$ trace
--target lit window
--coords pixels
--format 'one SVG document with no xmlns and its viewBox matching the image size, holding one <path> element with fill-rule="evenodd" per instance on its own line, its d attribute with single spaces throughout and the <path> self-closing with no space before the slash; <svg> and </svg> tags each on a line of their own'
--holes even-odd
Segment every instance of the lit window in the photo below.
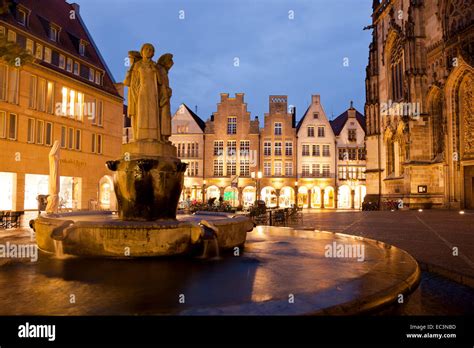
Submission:
<svg viewBox="0 0 474 348">
<path fill-rule="evenodd" d="M 84 112 L 84 93 L 82 93 L 78 92 L 78 115 L 77 119 L 81 121 L 83 120 Z"/>
<path fill-rule="evenodd" d="M 54 107 L 54 84 L 52 81 L 48 81 L 47 84 L 46 103 L 46 112 L 52 114 L 55 112 Z"/>
<path fill-rule="evenodd" d="M 8 30 L 8 38 L 7 36 L 8 41 L 12 42 L 16 42 L 16 32 L 12 31 L 13 30 Z"/>
<path fill-rule="evenodd" d="M 41 60 L 43 59 L 43 47 L 42 45 L 37 43 L 36 45 L 36 49 L 35 58 Z"/>
<path fill-rule="evenodd" d="M 8 70 L 7 69 L 7 65 L 1 64 L 0 65 L 0 100 L 5 101 L 7 97 L 7 78 L 8 80 L 7 74 Z"/>
<path fill-rule="evenodd" d="M 65 69 L 65 56 L 61 54 L 60 53 L 59 60 L 59 66 L 61 69 Z"/>
<path fill-rule="evenodd" d="M 292 176 L 293 174 L 293 163 L 291 162 L 285 162 L 285 176 Z"/>
<path fill-rule="evenodd" d="M 62 116 L 66 116 L 67 115 L 67 111 L 68 93 L 68 89 L 65 87 L 63 87 L 62 90 L 62 101 L 61 110 Z"/>
<path fill-rule="evenodd" d="M 282 174 L 282 162 L 275 162 L 274 165 L 274 175 L 277 176 L 281 176 Z"/>
<path fill-rule="evenodd" d="M 271 162 L 264 162 L 264 176 L 271 176 Z"/>
<path fill-rule="evenodd" d="M 44 53 L 44 61 L 48 63 L 51 63 L 51 58 L 52 52 L 50 48 L 46 47 L 45 46 Z"/>
<path fill-rule="evenodd" d="M 34 44 L 33 40 L 29 39 L 27 39 L 26 42 L 26 49 L 28 53 L 32 55 L 34 52 Z"/>
<path fill-rule="evenodd" d="M 75 114 L 75 109 L 76 93 L 75 91 L 71 89 L 69 92 L 69 116 L 73 117 Z"/>
</svg>

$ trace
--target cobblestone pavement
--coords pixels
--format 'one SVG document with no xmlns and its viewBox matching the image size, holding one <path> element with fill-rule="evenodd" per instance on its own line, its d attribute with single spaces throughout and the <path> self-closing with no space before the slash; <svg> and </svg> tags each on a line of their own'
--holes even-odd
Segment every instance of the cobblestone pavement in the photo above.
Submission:
<svg viewBox="0 0 474 348">
<path fill-rule="evenodd" d="M 293 227 L 322 230 L 361 236 L 379 240 L 406 250 L 419 262 L 422 268 L 450 278 L 456 281 L 474 288 L 474 211 L 465 211 L 464 215 L 456 211 L 427 210 L 421 211 L 390 211 L 374 212 L 322 210 L 305 210 L 302 224 Z"/>
</svg>

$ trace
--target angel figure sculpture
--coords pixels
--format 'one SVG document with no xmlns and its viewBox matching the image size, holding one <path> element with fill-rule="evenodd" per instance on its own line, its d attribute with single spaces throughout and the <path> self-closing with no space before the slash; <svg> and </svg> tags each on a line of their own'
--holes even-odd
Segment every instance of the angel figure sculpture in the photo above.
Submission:
<svg viewBox="0 0 474 348">
<path fill-rule="evenodd" d="M 133 51 L 129 52 L 129 58 L 133 61 L 124 81 L 124 85 L 129 87 L 128 100 L 129 104 L 128 115 L 132 120 L 132 130 L 135 141 L 161 141 L 160 106 L 159 90 L 162 85 L 161 75 L 156 64 L 152 59 L 155 52 L 154 45 L 147 43 L 142 46 L 140 53 Z"/>
</svg>

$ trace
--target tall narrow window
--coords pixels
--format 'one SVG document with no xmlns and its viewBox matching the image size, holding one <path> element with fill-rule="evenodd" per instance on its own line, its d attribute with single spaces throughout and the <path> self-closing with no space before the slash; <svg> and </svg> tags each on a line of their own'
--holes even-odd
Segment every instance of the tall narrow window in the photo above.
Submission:
<svg viewBox="0 0 474 348">
<path fill-rule="evenodd" d="M 34 75 L 30 75 L 29 97 L 29 108 L 35 109 L 34 108 L 36 107 L 36 101 L 37 95 L 36 91 L 37 87 L 37 77 Z"/>
<path fill-rule="evenodd" d="M 282 135 L 282 123 L 280 122 L 275 122 L 274 127 L 274 134 L 277 135 Z"/>
<path fill-rule="evenodd" d="M 282 174 L 282 162 L 278 161 L 274 162 L 274 175 L 277 176 L 281 176 Z"/>
<path fill-rule="evenodd" d="M 79 75 L 79 64 L 78 62 L 74 62 L 73 71 L 73 72 L 75 75 Z"/>
<path fill-rule="evenodd" d="M 61 126 L 61 136 L 60 140 L 61 148 L 66 148 L 67 142 L 67 130 L 65 126 Z"/>
<path fill-rule="evenodd" d="M 103 124 L 103 103 L 100 99 L 97 103 L 97 108 L 96 112 L 97 118 L 97 124 L 98 126 L 102 126 Z"/>
<path fill-rule="evenodd" d="M 34 143 L 35 127 L 35 120 L 32 118 L 28 118 L 28 123 L 27 138 L 27 142 L 30 143 Z"/>
<path fill-rule="evenodd" d="M 280 142 L 275 142 L 275 156 L 281 156 L 282 154 L 282 143 Z"/>
<path fill-rule="evenodd" d="M 95 70 L 91 68 L 89 68 L 89 81 L 94 82 L 95 74 Z"/>
<path fill-rule="evenodd" d="M 9 117 L 8 138 L 11 140 L 16 140 L 17 138 L 17 115 L 10 112 Z"/>
<path fill-rule="evenodd" d="M 69 72 L 72 72 L 73 64 L 73 62 L 71 58 L 67 58 L 66 66 L 66 70 Z"/>
<path fill-rule="evenodd" d="M 74 147 L 74 130 L 73 128 L 69 128 L 68 131 L 68 149 L 71 149 L 71 151 Z"/>
<path fill-rule="evenodd" d="M 84 113 L 84 97 L 85 99 L 84 93 L 82 93 L 78 92 L 78 96 L 77 101 L 78 99 L 77 111 L 78 113 L 77 118 L 79 121 L 83 121 Z"/>
<path fill-rule="evenodd" d="M 51 146 L 52 144 L 52 139 L 53 127 L 51 122 L 47 122 L 46 124 L 45 135 L 45 145 Z"/>
<path fill-rule="evenodd" d="M 271 156 L 271 143 L 270 141 L 266 141 L 265 143 L 264 141 L 264 156 Z"/>
<path fill-rule="evenodd" d="M 292 176 L 293 174 L 293 163 L 291 162 L 285 162 L 285 176 Z"/>
<path fill-rule="evenodd" d="M 292 156 L 293 154 L 293 143 L 291 142 L 285 142 L 285 155 L 288 156 Z"/>
<path fill-rule="evenodd" d="M 62 116 L 66 116 L 67 115 L 68 97 L 68 89 L 65 87 L 63 87 L 61 91 L 62 97 L 61 112 Z"/>
<path fill-rule="evenodd" d="M 0 100 L 5 101 L 7 97 L 7 65 L 3 64 L 0 64 Z"/>
<path fill-rule="evenodd" d="M 43 144 L 44 140 L 44 121 L 42 120 L 37 120 L 36 127 L 36 143 L 39 144 Z"/>
<path fill-rule="evenodd" d="M 8 41 L 12 42 L 16 42 L 17 36 L 16 37 L 16 32 L 12 31 L 13 30 L 8 30 L 7 39 Z"/>
<path fill-rule="evenodd" d="M 14 104 L 18 104 L 19 81 L 19 70 L 15 68 L 9 68 L 8 71 L 8 100 L 9 102 Z"/>
<path fill-rule="evenodd" d="M 82 56 L 86 55 L 85 54 L 85 43 L 81 42 L 80 41 L 79 48 L 79 54 Z"/>
<path fill-rule="evenodd" d="M 319 126 L 318 129 L 318 137 L 325 137 L 325 127 L 323 126 Z"/>
<path fill-rule="evenodd" d="M 314 131 L 314 127 L 312 126 L 308 126 L 307 129 L 307 136 L 310 137 L 314 137 L 315 135 Z"/>
<path fill-rule="evenodd" d="M 46 112 L 52 114 L 54 113 L 54 84 L 52 81 L 48 81 L 47 83 L 46 100 Z"/>
<path fill-rule="evenodd" d="M 7 130 L 7 123 L 6 112 L 4 111 L 0 111 L 0 138 L 6 138 Z"/>
<path fill-rule="evenodd" d="M 59 57 L 59 66 L 61 69 L 65 69 L 66 59 L 64 55 L 60 54 Z"/>
<path fill-rule="evenodd" d="M 52 52 L 50 48 L 46 47 L 44 49 L 44 61 L 48 63 L 51 63 L 52 56 Z"/>
<path fill-rule="evenodd" d="M 92 136 L 91 148 L 91 152 L 94 153 L 96 152 L 96 134 L 93 133 Z M 178 145 L 180 145 L 179 143 Z"/>
<path fill-rule="evenodd" d="M 97 152 L 98 154 L 102 154 L 103 150 L 103 138 L 101 134 L 98 134 L 97 137 Z"/>
<path fill-rule="evenodd" d="M 26 42 L 26 49 L 29 54 L 33 55 L 34 53 L 34 41 L 30 39 L 27 39 Z"/>
<path fill-rule="evenodd" d="M 39 77 L 38 82 L 37 101 L 37 110 L 40 111 L 44 112 L 46 109 L 45 96 L 46 98 L 46 80 Z"/>
<path fill-rule="evenodd" d="M 227 134 L 236 134 L 237 126 L 237 118 L 235 117 L 228 117 L 227 132 Z"/>
<path fill-rule="evenodd" d="M 42 45 L 37 43 L 36 46 L 35 58 L 41 60 L 43 60 L 43 47 Z"/>
<path fill-rule="evenodd" d="M 76 93 L 73 89 L 69 90 L 69 116 L 73 118 L 75 115 L 75 107 L 76 97 Z"/>
<path fill-rule="evenodd" d="M 80 129 L 76 129 L 75 138 L 75 150 L 81 151 L 81 131 Z"/>
<path fill-rule="evenodd" d="M 52 41 L 57 42 L 58 36 L 58 31 L 56 27 L 50 26 L 49 31 L 49 39 Z"/>
</svg>

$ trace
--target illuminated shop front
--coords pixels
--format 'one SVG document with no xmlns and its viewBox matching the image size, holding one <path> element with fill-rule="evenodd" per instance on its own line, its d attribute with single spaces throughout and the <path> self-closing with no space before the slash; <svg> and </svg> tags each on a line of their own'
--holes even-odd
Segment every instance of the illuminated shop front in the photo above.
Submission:
<svg viewBox="0 0 474 348">
<path fill-rule="evenodd" d="M 279 198 L 279 207 L 285 208 L 290 207 L 295 204 L 295 198 L 294 189 L 288 186 L 284 186 L 286 187 L 281 188 Z"/>
<path fill-rule="evenodd" d="M 16 174 L 7 172 L 0 172 L 0 210 L 13 210 L 13 188 L 16 180 L 15 179 Z"/>
</svg>

